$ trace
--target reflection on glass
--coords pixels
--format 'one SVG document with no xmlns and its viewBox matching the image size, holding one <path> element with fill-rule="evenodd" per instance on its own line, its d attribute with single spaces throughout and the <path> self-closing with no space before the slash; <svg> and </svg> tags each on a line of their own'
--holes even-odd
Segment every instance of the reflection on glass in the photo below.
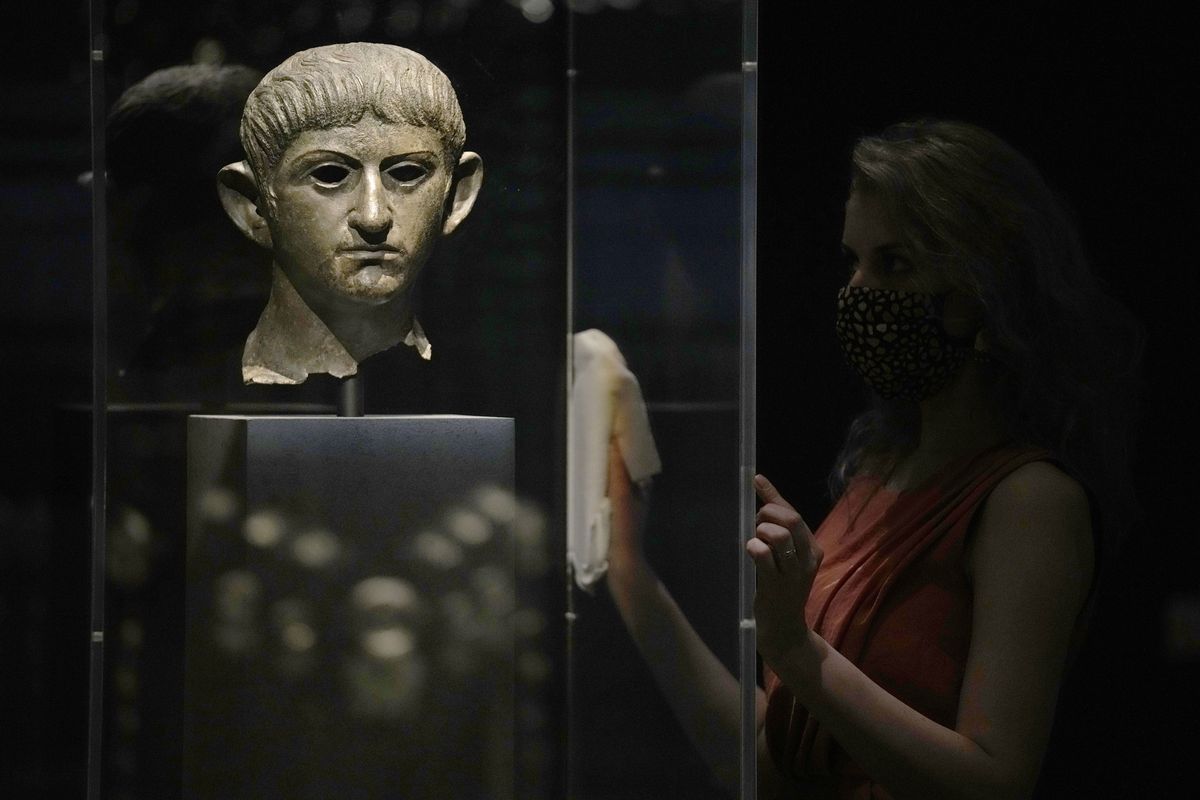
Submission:
<svg viewBox="0 0 1200 800">
<path fill-rule="evenodd" d="M 414 538 L 412 547 L 417 557 L 433 566 L 443 569 L 448 569 L 458 566 L 462 561 L 464 556 L 462 547 L 452 539 L 440 533 L 433 531 L 423 531 Z"/>
<path fill-rule="evenodd" d="M 249 543 L 259 548 L 270 548 L 276 546 L 283 540 L 286 531 L 284 518 L 279 512 L 271 510 L 258 510 L 247 515 L 243 527 L 244 536 Z"/>
<path fill-rule="evenodd" d="M 357 610 L 366 614 L 387 614 L 412 610 L 416 607 L 418 600 L 417 590 L 408 582 L 391 576 L 377 576 L 361 581 L 352 589 L 352 599 Z"/>
<path fill-rule="evenodd" d="M 533 639 L 545 628 L 544 614 L 528 608 L 518 612 L 513 570 L 513 519 L 518 505 L 510 491 L 482 484 L 419 525 L 407 521 L 386 536 L 358 530 L 343 517 L 338 531 L 318 513 L 277 503 L 250 508 L 242 520 L 204 515 L 204 530 L 193 548 L 193 598 L 190 625 L 204 625 L 216 649 L 189 648 L 189 756 L 197 766 L 212 753 L 228 753 L 231 736 L 260 751 L 260 761 L 238 779 L 188 778 L 201 796 L 242 797 L 261 780 L 281 781 L 309 789 L 338 786 L 362 798 L 392 796 L 381 780 L 407 796 L 439 796 L 441 783 L 457 796 L 511 797 L 511 766 L 514 679 L 535 686 L 545 682 L 553 669 L 545 654 L 525 648 L 519 669 L 514 661 L 515 620 L 522 619 L 520 638 Z M 377 775 L 348 777 L 336 765 L 367 756 L 380 759 Z M 452 788 L 484 779 L 479 770 L 488 769 L 486 794 Z M 302 764 L 286 753 L 306 747 L 318 757 Z M 332 725 L 345 733 L 332 742 L 323 733 Z M 203 603 L 206 580 L 211 588 L 210 606 Z M 452 737 L 444 732 L 451 720 L 457 731 Z"/>
<path fill-rule="evenodd" d="M 486 542 L 492 537 L 492 527 L 488 519 L 478 512 L 468 509 L 456 509 L 448 514 L 446 518 L 446 527 L 462 544 L 469 546 L 477 546 Z"/>
<path fill-rule="evenodd" d="M 517 509 L 517 498 L 510 492 L 500 487 L 494 486 L 482 486 L 475 492 L 474 499 L 478 508 L 495 524 L 507 524 L 513 522 Z"/>
<path fill-rule="evenodd" d="M 574 265 L 571 336 L 595 328 L 612 339 L 641 388 L 662 466 L 645 505 L 644 541 L 637 542 L 638 576 L 616 564 L 612 541 L 586 562 L 605 574 L 588 592 L 572 586 L 569 611 L 571 646 L 570 794 L 579 800 L 684 796 L 709 800 L 736 796 L 740 757 L 738 733 L 739 612 L 739 421 L 741 237 L 741 2 L 624 2 L 575 0 L 571 4 L 574 39 Z M 703 696 L 708 683 L 721 683 L 721 713 L 698 703 L 689 714 L 681 687 Z M 697 670 L 681 656 L 697 648 L 711 654 L 710 670 Z M 614 47 L 622 32 L 636 30 L 638 42 Z M 668 629 L 689 629 L 695 639 L 670 636 Z M 614 541 L 619 509 L 611 504 Z"/>
<path fill-rule="evenodd" d="M 221 621 L 231 623 L 247 623 L 256 615 L 262 593 L 261 581 L 252 573 L 245 570 L 233 570 L 218 577 L 216 584 L 216 610 Z"/>
<path fill-rule="evenodd" d="M 311 569 L 319 569 L 330 565 L 339 555 L 341 548 L 337 536 L 328 530 L 319 528 L 315 528 L 304 532 L 295 537 L 291 545 L 291 552 L 294 559 L 302 565 Z"/>
</svg>

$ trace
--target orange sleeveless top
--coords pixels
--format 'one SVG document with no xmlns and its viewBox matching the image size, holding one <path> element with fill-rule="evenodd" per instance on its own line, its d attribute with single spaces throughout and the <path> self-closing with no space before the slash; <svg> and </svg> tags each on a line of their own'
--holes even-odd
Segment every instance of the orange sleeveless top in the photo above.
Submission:
<svg viewBox="0 0 1200 800">
<path fill-rule="evenodd" d="M 948 463 L 918 488 L 899 492 L 885 488 L 876 477 L 855 477 L 814 535 L 825 553 L 805 608 L 807 622 L 825 640 L 889 693 L 934 721 L 953 729 L 971 635 L 972 592 L 965 568 L 965 544 L 973 519 L 992 489 L 1014 470 L 1032 461 L 1055 460 L 1046 450 L 1008 443 Z M 774 762 L 784 774 L 833 776 L 839 798 L 886 800 L 891 796 L 864 773 L 796 700 L 769 667 L 764 667 L 767 707 L 765 727 L 767 745 Z"/>
</svg>

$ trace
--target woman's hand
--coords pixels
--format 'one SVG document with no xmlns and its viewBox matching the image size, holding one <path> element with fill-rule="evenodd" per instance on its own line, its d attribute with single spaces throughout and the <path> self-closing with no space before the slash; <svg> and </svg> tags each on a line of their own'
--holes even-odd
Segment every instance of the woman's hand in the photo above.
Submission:
<svg viewBox="0 0 1200 800">
<path fill-rule="evenodd" d="M 644 492 L 631 480 L 622 455 L 614 440 L 609 449 L 608 472 L 608 496 L 611 512 L 607 584 L 613 603 L 686 735 L 730 796 L 736 796 L 740 783 L 740 750 L 737 743 L 741 727 L 741 694 L 738 680 L 697 633 L 645 558 L 643 543 L 648 503 Z M 765 709 L 765 697 L 759 689 L 755 710 Z"/>
<path fill-rule="evenodd" d="M 761 474 L 754 477 L 756 491 L 763 504 L 756 516 L 756 536 L 746 543 L 746 551 L 756 565 L 757 585 L 754 607 L 756 622 L 758 649 L 768 664 L 779 664 L 788 652 L 805 644 L 808 628 L 805 616 L 805 607 L 814 578 L 823 556 L 810 530 L 794 507 L 784 499 L 770 482 Z"/>
<path fill-rule="evenodd" d="M 646 515 L 646 505 L 638 488 L 633 485 L 615 438 L 610 441 L 608 465 L 608 488 L 607 493 L 611 510 L 611 523 L 608 559 L 610 570 L 622 571 L 641 564 L 644 558 L 642 534 Z"/>
</svg>

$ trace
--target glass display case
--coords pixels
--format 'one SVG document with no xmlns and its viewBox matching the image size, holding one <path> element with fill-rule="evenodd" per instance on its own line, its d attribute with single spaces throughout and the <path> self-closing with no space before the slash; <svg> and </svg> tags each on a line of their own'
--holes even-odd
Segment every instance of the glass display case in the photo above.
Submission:
<svg viewBox="0 0 1200 800">
<path fill-rule="evenodd" d="M 95 797 L 529 797 L 752 796 L 755 663 L 747 562 L 740 549 L 752 517 L 755 167 L 755 2 L 429 1 L 257 4 L 92 3 L 95 195 L 95 406 L 63 410 L 60 430 L 96 442 L 90 480 L 68 487 L 78 505 L 103 496 L 94 521 L 90 789 Z M 360 359 L 351 379 L 315 371 L 299 383 L 243 383 L 247 337 L 279 288 L 273 255 L 232 223 L 224 167 L 247 158 L 237 132 L 246 98 L 265 73 L 299 50 L 357 40 L 395 44 L 424 54 L 450 78 L 466 123 L 466 149 L 481 154 L 483 182 L 468 219 L 435 246 L 413 296 L 433 355 L 403 344 Z M 576 409 L 583 332 L 601 334 L 636 382 L 660 468 L 646 485 L 645 557 L 686 620 L 730 675 L 728 702 L 750 715 L 721 731 L 715 749 L 688 736 L 607 584 L 603 539 L 593 580 L 582 582 L 567 531 L 582 464 L 608 464 L 607 448 L 582 454 L 571 437 L 592 421 Z M 281 253 L 274 196 L 253 198 Z M 332 197 L 342 176 L 319 175 L 321 197 Z M 379 180 L 399 175 L 385 158 Z"/>
<path fill-rule="evenodd" d="M 548 706 L 563 659 L 555 644 L 552 538 L 556 513 L 565 293 L 564 20 L 532 21 L 516 5 L 475 3 L 241 4 L 229 2 L 180 9 L 167 3 L 109 4 L 104 12 L 103 88 L 107 254 L 95 266 L 108 286 L 96 298 L 107 326 L 103 359 L 107 489 L 102 713 L 92 774 L 103 797 L 396 796 L 512 797 L 545 795 L 556 781 L 554 717 Z M 354 40 L 398 44 L 426 55 L 450 77 L 466 122 L 466 149 L 482 153 L 485 179 L 468 225 L 439 243 L 421 274 L 419 318 L 433 358 L 403 344 L 363 359 L 355 376 L 364 417 L 336 416 L 350 380 L 315 372 L 299 385 L 243 383 L 242 350 L 271 296 L 273 256 L 234 227 L 218 196 L 218 170 L 245 157 L 237 134 L 244 102 L 263 74 L 299 50 Z"/>
<path fill-rule="evenodd" d="M 646 601 L 625 568 L 575 557 L 568 587 L 568 796 L 573 798 L 754 797 L 755 650 L 749 622 L 753 575 L 741 546 L 752 533 L 753 497 L 749 496 L 753 459 L 756 23 L 754 3 L 643 4 L 624 13 L 575 13 L 570 33 L 571 279 L 570 330 L 576 332 L 575 370 L 594 369 L 577 350 L 593 346 L 579 332 L 602 331 L 615 345 L 638 382 L 662 469 L 649 483 L 641 545 L 649 577 L 674 609 Z M 658 617 L 676 612 L 729 679 L 727 685 L 700 686 L 706 680 L 680 652 L 664 652 L 681 640 Z M 610 548 L 622 545 L 614 528 Z"/>
</svg>

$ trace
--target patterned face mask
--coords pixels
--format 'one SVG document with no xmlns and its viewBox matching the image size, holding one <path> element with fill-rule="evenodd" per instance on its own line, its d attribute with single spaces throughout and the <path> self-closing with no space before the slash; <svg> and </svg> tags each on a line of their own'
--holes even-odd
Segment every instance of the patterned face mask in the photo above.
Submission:
<svg viewBox="0 0 1200 800">
<path fill-rule="evenodd" d="M 839 290 L 836 323 L 836 331 L 844 356 L 849 364 L 869 386 L 885 399 L 923 400 L 940 390 L 960 368 L 971 352 L 970 341 L 951 339 L 942 325 L 942 307 L 946 296 L 915 292 L 846 286 Z"/>
</svg>

